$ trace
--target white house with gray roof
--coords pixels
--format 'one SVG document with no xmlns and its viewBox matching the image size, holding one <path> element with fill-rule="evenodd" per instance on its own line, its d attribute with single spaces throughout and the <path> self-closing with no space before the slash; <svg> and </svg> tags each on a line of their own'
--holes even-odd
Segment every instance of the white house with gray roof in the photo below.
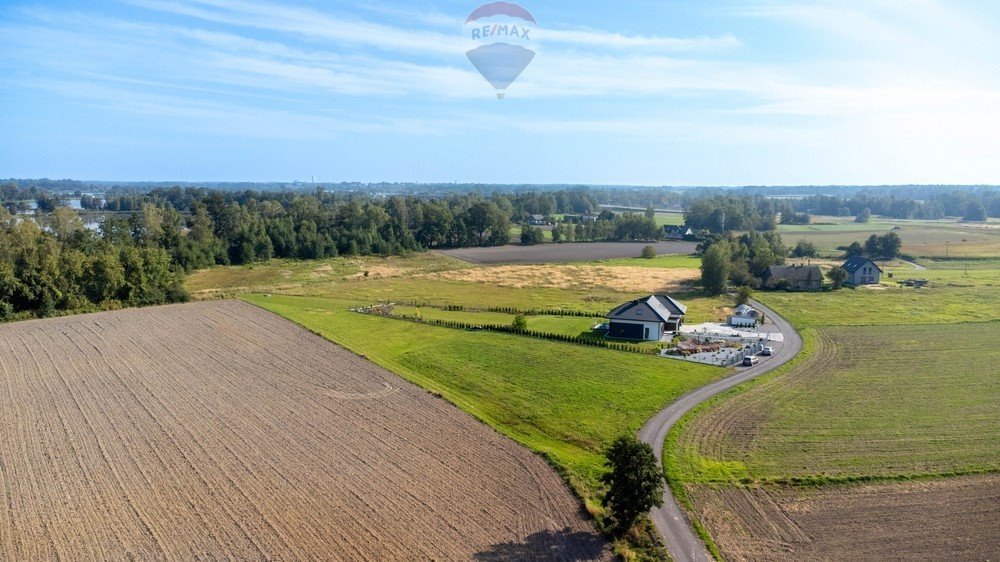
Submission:
<svg viewBox="0 0 1000 562">
<path fill-rule="evenodd" d="M 606 315 L 609 320 L 609 329 L 607 337 L 615 339 L 622 339 L 640 341 L 658 341 L 667 333 L 679 331 L 686 313 L 686 306 L 666 295 L 653 295 L 625 303 L 616 308 Z"/>
<path fill-rule="evenodd" d="M 848 259 L 842 267 L 847 272 L 848 278 L 845 284 L 854 286 L 879 284 L 881 279 L 882 270 L 873 260 L 859 256 L 853 256 Z"/>
</svg>

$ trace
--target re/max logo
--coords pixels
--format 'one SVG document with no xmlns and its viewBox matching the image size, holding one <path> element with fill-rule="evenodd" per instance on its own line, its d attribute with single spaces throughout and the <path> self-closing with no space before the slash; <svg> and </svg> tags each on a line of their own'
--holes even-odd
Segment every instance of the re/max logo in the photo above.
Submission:
<svg viewBox="0 0 1000 562">
<path fill-rule="evenodd" d="M 531 40 L 529 35 L 531 30 L 527 28 L 514 25 L 503 24 L 503 25 L 498 24 L 491 26 L 484 26 L 472 29 L 472 39 L 484 39 L 490 37 L 514 37 L 526 40 Z"/>
</svg>

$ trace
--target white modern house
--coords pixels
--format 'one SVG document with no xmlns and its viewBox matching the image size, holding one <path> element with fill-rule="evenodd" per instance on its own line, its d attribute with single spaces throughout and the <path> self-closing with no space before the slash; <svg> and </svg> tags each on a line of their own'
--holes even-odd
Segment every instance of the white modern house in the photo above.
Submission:
<svg viewBox="0 0 1000 562">
<path fill-rule="evenodd" d="M 665 334 L 679 331 L 686 313 L 686 306 L 666 295 L 653 295 L 625 303 L 616 308 L 606 315 L 609 320 L 608 338 L 619 339 L 641 341 L 659 341 Z"/>
</svg>

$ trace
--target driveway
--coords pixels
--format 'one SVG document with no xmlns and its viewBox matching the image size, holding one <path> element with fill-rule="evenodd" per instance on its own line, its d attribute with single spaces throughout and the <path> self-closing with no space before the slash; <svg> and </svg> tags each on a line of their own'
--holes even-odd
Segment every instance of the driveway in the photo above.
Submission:
<svg viewBox="0 0 1000 562">
<path fill-rule="evenodd" d="M 658 460 L 662 466 L 663 447 L 666 436 L 675 423 L 695 407 L 720 393 L 775 369 L 786 363 L 798 354 L 802 347 L 801 337 L 787 321 L 772 310 L 753 300 L 752 305 L 764 313 L 772 327 L 767 331 L 781 331 L 785 341 L 772 343 L 776 353 L 770 357 L 762 357 L 758 365 L 751 367 L 737 367 L 735 374 L 684 395 L 652 418 L 639 432 L 639 439 L 651 445 Z M 713 559 L 702 541 L 693 530 L 686 513 L 679 505 L 668 487 L 665 487 L 662 508 L 654 509 L 650 515 L 671 557 L 677 562 L 709 562 Z"/>
</svg>

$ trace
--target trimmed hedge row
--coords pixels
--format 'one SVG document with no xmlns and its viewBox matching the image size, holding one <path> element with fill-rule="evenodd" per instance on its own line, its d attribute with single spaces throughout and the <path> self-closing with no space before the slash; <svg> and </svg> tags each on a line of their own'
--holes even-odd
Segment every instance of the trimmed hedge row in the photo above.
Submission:
<svg viewBox="0 0 1000 562">
<path fill-rule="evenodd" d="M 399 302 L 400 305 L 429 308 L 435 308 L 446 311 L 455 312 L 479 312 L 502 313 L 514 315 L 535 316 L 563 316 L 600 318 L 602 314 L 589 311 L 554 309 L 519 309 L 515 307 L 489 307 L 485 308 L 473 307 L 466 307 L 462 305 L 437 305 L 425 302 L 420 303 L 415 301 L 410 302 Z"/>
<path fill-rule="evenodd" d="M 643 347 L 635 345 L 608 341 L 599 338 L 579 335 L 575 336 L 527 330 L 519 330 L 510 325 L 498 324 L 475 324 L 437 319 L 430 320 L 414 315 L 378 315 L 378 316 L 417 323 L 464 330 L 497 332 L 541 339 L 594 347 L 599 347 L 613 350 L 646 355 L 658 355 L 659 348 Z M 359 313 L 377 315 L 363 309 L 357 309 Z"/>
</svg>

